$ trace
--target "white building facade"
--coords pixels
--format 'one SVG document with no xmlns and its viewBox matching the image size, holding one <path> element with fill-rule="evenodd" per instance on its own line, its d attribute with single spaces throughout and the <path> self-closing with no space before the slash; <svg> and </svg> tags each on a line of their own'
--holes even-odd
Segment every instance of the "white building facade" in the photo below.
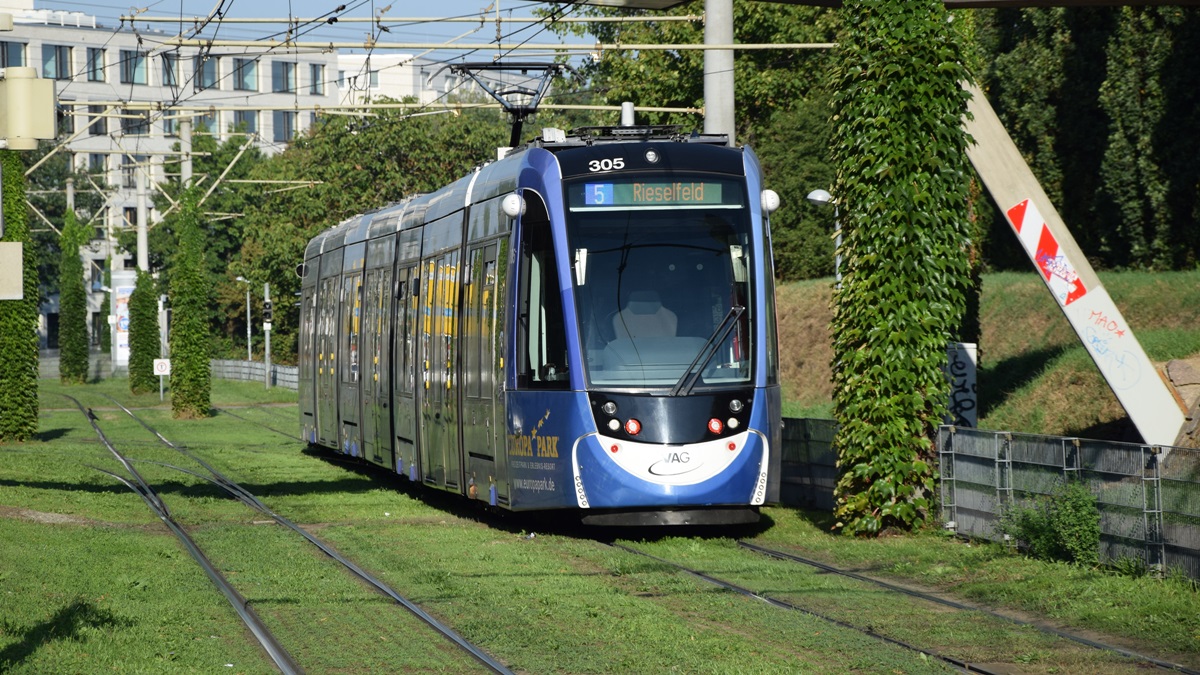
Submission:
<svg viewBox="0 0 1200 675">
<path fill-rule="evenodd" d="M 33 67 L 41 78 L 54 80 L 58 107 L 58 137 L 77 166 L 106 188 L 104 212 L 93 223 L 105 238 L 94 241 L 84 253 L 95 263 L 108 258 L 116 230 L 136 226 L 138 173 L 142 171 L 147 189 L 181 172 L 180 154 L 173 147 L 181 144 L 184 119 L 191 121 L 191 134 L 214 133 L 222 142 L 232 137 L 247 138 L 265 154 L 276 154 L 316 122 L 317 110 L 338 105 L 340 94 L 337 85 L 338 62 L 336 53 L 262 48 L 210 50 L 165 44 L 172 34 L 147 28 L 103 26 L 83 13 L 34 9 L 32 0 L 0 0 L 0 12 L 13 15 L 13 30 L 0 32 L 0 68 Z M 113 256 L 113 272 L 134 267 L 135 251 Z M 103 298 L 94 276 L 89 306 L 97 311 Z M 76 191 L 92 189 L 89 185 L 76 185 Z M 44 316 L 57 311 L 49 305 Z M 151 205 L 148 194 L 141 203 Z M 158 216 L 150 210 L 151 223 Z"/>
</svg>

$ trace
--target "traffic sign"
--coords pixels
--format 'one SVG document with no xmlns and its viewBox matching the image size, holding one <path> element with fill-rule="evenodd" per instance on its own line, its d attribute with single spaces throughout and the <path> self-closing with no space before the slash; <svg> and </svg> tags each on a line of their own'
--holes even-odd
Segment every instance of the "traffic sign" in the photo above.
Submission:
<svg viewBox="0 0 1200 675">
<path fill-rule="evenodd" d="M 154 374 L 160 376 L 170 375 L 171 371 L 171 366 L 170 359 L 154 359 L 153 366 Z"/>
</svg>

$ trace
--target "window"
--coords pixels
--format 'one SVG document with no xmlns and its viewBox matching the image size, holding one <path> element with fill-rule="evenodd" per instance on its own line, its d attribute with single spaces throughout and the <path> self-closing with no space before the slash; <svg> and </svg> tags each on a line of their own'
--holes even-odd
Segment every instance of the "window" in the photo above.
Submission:
<svg viewBox="0 0 1200 675">
<path fill-rule="evenodd" d="M 137 217 L 137 209 L 133 207 L 125 207 L 122 212 L 123 214 L 123 221 L 122 226 L 126 228 L 131 228 L 136 227 Z M 125 187 L 135 187 L 134 182 L 126 182 Z M 128 176 L 132 176 L 131 172 Z"/>
<path fill-rule="evenodd" d="M 234 87 L 237 90 L 252 91 L 258 91 L 257 68 L 257 61 L 253 59 L 234 58 Z"/>
<path fill-rule="evenodd" d="M 337 83 L 339 88 L 345 88 L 345 70 L 337 70 Z"/>
<path fill-rule="evenodd" d="M 43 77 L 47 79 L 64 80 L 70 80 L 72 75 L 71 58 L 72 48 L 68 46 L 44 44 L 42 47 Z"/>
<path fill-rule="evenodd" d="M 310 89 L 309 93 L 313 95 L 325 95 L 324 68 L 324 64 L 310 64 Z"/>
<path fill-rule="evenodd" d="M 178 87 L 179 62 L 177 54 L 167 53 L 161 55 L 162 77 L 162 86 L 173 87 Z"/>
<path fill-rule="evenodd" d="M 74 131 L 74 118 L 72 114 L 74 108 L 69 99 L 60 99 L 56 109 L 56 123 L 57 135 L 60 137 L 73 135 Z"/>
<path fill-rule="evenodd" d="M 541 200 L 527 193 L 527 211 L 522 220 L 517 309 L 518 334 L 517 339 L 517 384 L 519 388 L 565 389 L 569 386 L 565 323 L 549 217 Z"/>
<path fill-rule="evenodd" d="M 107 167 L 107 155 L 98 153 L 92 153 L 88 155 L 88 173 L 94 175 L 98 176 L 102 179 L 106 179 Z"/>
<path fill-rule="evenodd" d="M 213 110 L 200 116 L 196 117 L 196 131 L 202 130 L 210 133 L 214 135 L 218 135 L 220 130 L 218 114 Z"/>
<path fill-rule="evenodd" d="M 292 111 L 273 111 L 273 141 L 286 143 L 291 141 L 295 133 L 296 112 Z"/>
<path fill-rule="evenodd" d="M 150 111 L 146 110 L 139 110 L 123 109 L 121 122 L 123 135 L 146 135 L 149 133 L 150 119 Z"/>
<path fill-rule="evenodd" d="M 105 65 L 104 50 L 99 48 L 87 48 L 87 61 L 86 68 L 88 81 L 97 82 L 101 82 L 105 81 Z"/>
<path fill-rule="evenodd" d="M 174 117 L 168 114 L 163 116 L 162 121 L 163 135 L 170 137 L 178 137 L 178 120 Z"/>
<path fill-rule="evenodd" d="M 121 72 L 120 81 L 123 84 L 138 84 L 143 85 L 148 84 L 146 61 L 146 57 L 145 53 L 136 51 L 120 50 L 120 68 Z"/>
<path fill-rule="evenodd" d="M 254 110 L 239 110 L 234 112 L 234 124 L 236 130 L 251 133 L 257 133 L 258 112 Z"/>
<path fill-rule="evenodd" d="M 291 93 L 296 91 L 296 64 L 284 61 L 274 61 L 272 64 L 272 91 L 279 93 Z"/>
<path fill-rule="evenodd" d="M 89 134 L 93 136 L 99 136 L 108 134 L 107 119 L 102 116 L 106 111 L 106 106 L 100 105 L 89 105 L 87 108 L 89 115 L 89 123 L 99 117 L 99 120 L 89 126 Z"/>
<path fill-rule="evenodd" d="M 379 88 L 379 70 L 370 70 L 369 73 L 369 84 L 370 88 Z"/>
<path fill-rule="evenodd" d="M 195 72 L 194 87 L 198 91 L 215 88 L 217 88 L 219 80 L 218 58 L 206 55 L 198 55 L 194 57 L 194 66 Z"/>
<path fill-rule="evenodd" d="M 0 67 L 23 67 L 25 64 L 25 47 L 24 43 L 12 42 L 0 42 Z"/>
</svg>

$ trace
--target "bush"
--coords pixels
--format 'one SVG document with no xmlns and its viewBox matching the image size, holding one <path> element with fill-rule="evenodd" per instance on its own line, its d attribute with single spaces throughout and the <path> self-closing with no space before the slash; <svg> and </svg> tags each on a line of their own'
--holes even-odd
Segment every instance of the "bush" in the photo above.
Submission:
<svg viewBox="0 0 1200 675">
<path fill-rule="evenodd" d="M 1070 481 L 1059 486 L 1051 496 L 1038 498 L 1030 505 L 1013 505 L 1001 514 L 1000 532 L 1011 537 L 1034 558 L 1045 560 L 1058 560 L 1085 565 L 1097 565 L 1100 539 L 1100 515 L 1095 498 L 1084 483 L 1077 481 Z"/>
</svg>

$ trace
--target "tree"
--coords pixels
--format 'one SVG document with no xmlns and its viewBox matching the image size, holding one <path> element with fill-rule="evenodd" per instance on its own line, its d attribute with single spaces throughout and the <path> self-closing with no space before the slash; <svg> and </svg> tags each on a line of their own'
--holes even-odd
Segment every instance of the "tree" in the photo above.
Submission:
<svg viewBox="0 0 1200 675">
<path fill-rule="evenodd" d="M 37 271 L 30 239 L 26 213 L 24 167 L 16 151 L 0 150 L 0 203 L 4 216 L 3 242 L 21 242 L 23 246 L 23 300 L 0 300 L 0 441 L 26 441 L 37 432 L 38 418 L 37 380 L 38 374 L 38 298 Z"/>
<path fill-rule="evenodd" d="M 781 279 L 812 278 L 833 273 L 832 212 L 809 205 L 804 198 L 814 188 L 832 188 L 834 176 L 828 153 L 830 126 L 826 79 L 818 75 L 830 69 L 832 55 L 825 49 L 736 51 L 734 64 L 737 107 L 737 142 L 751 145 L 760 157 L 768 185 L 782 196 L 785 206 L 771 216 L 776 270 Z M 603 103 L 616 104 L 625 101 L 657 106 L 702 108 L 705 102 L 703 52 L 696 50 L 650 50 L 641 52 L 613 51 L 582 69 L 590 84 L 588 95 L 598 94 Z M 734 0 L 734 41 L 741 43 L 832 43 L 840 21 L 838 13 L 825 8 L 793 6 L 749 0 Z M 702 22 L 595 23 L 586 29 L 601 43 L 703 43 Z M 644 113 L 637 119 L 640 124 L 681 124 L 686 131 L 703 125 L 701 116 L 675 113 Z M 703 3 L 691 2 L 656 14 L 674 15 L 703 14 Z M 578 10 L 577 15 L 614 16 L 631 14 L 629 10 L 589 7 Z M 558 24 L 558 32 L 583 32 L 572 24 Z"/>
<path fill-rule="evenodd" d="M 175 418 L 203 418 L 209 415 L 211 395 L 210 334 L 206 311 L 210 303 L 211 287 L 207 278 L 205 256 L 205 232 L 200 216 L 198 203 L 200 196 L 196 188 L 185 191 L 181 196 L 178 212 L 172 216 L 173 226 L 178 238 L 178 247 L 171 260 L 174 271 L 169 297 L 173 309 L 170 333 L 172 409 Z"/>
<path fill-rule="evenodd" d="M 846 30 L 839 40 L 839 61 L 834 73 L 834 147 L 844 242 L 842 287 L 834 291 L 834 396 L 840 476 L 835 490 L 837 527 L 849 534 L 874 533 L 891 526 L 913 527 L 931 516 L 936 462 L 932 439 L 947 406 L 946 347 L 961 322 L 969 280 L 968 169 L 961 119 L 966 107 L 959 41 L 940 0 L 847 0 L 843 6 Z"/>
<path fill-rule="evenodd" d="M 458 115 L 408 117 L 397 111 L 381 111 L 367 122 L 337 116 L 323 121 L 315 133 L 296 139 L 287 150 L 257 167 L 251 176 L 262 180 L 313 180 L 311 186 L 266 195 L 248 203 L 242 223 L 244 239 L 240 254 L 217 287 L 218 302 L 234 316 L 244 316 L 244 297 L 232 280 L 236 274 L 270 283 L 275 302 L 272 338 L 273 360 L 280 363 L 296 354 L 298 313 L 292 303 L 281 301 L 300 290 L 295 268 L 303 260 L 305 244 L 316 234 L 355 214 L 386 205 L 410 195 L 435 190 L 463 176 L 507 142 L 508 134 L 503 117 L 491 110 L 470 110 Z"/>
<path fill-rule="evenodd" d="M 65 384 L 81 384 L 86 382 L 89 372 L 89 351 L 87 302 L 83 263 L 79 249 L 86 244 L 91 234 L 89 228 L 79 222 L 73 210 L 67 209 L 61 239 L 61 260 L 59 268 L 60 315 L 59 319 L 60 379 Z"/>
<path fill-rule="evenodd" d="M 133 394 L 141 394 L 157 390 L 158 382 L 154 372 L 153 361 L 160 356 L 160 332 L 157 314 L 157 300 L 158 294 L 157 283 L 149 272 L 138 270 L 134 290 L 129 299 L 129 347 L 130 351 L 128 364 L 130 389 Z"/>
</svg>

